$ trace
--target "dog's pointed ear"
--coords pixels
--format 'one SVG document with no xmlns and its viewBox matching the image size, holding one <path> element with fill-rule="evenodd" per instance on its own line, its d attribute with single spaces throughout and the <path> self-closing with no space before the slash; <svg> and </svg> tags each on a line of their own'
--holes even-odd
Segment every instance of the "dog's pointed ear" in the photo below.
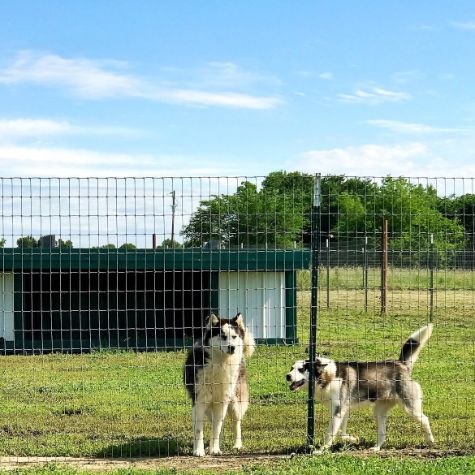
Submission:
<svg viewBox="0 0 475 475">
<path fill-rule="evenodd" d="M 325 367 L 329 364 L 327 363 L 323 363 L 321 359 L 317 358 L 316 357 L 315 363 L 317 366 L 321 367 Z"/>
<path fill-rule="evenodd" d="M 243 329 L 245 328 L 244 323 L 243 317 L 241 313 L 239 313 L 231 320 L 235 323 L 240 327 Z"/>
<path fill-rule="evenodd" d="M 219 322 L 219 318 L 213 313 L 211 313 L 207 318 L 206 326 L 209 328 L 213 327 L 211 326 L 216 326 Z"/>
</svg>

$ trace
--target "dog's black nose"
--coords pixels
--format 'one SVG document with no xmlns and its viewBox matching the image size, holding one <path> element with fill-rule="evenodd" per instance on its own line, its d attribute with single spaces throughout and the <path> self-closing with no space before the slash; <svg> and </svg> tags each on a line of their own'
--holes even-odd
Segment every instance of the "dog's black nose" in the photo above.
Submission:
<svg viewBox="0 0 475 475">
<path fill-rule="evenodd" d="M 235 347 L 234 346 L 230 346 L 228 347 L 228 351 L 230 354 L 234 354 L 235 350 Z"/>
<path fill-rule="evenodd" d="M 289 374 L 286 375 L 286 379 L 289 383 L 291 380 L 291 375 Z"/>
</svg>

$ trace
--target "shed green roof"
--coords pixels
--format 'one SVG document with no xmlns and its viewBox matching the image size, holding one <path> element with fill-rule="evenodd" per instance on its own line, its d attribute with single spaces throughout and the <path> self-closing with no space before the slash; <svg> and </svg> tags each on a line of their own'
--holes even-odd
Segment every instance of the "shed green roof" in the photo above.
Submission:
<svg viewBox="0 0 475 475">
<path fill-rule="evenodd" d="M 172 270 L 233 271 L 288 271 L 308 268 L 310 261 L 310 252 L 306 250 L 270 250 L 258 249 L 248 250 L 244 249 L 214 250 L 196 248 L 174 249 L 138 249 L 134 250 L 81 248 L 75 249 L 48 249 L 34 248 L 30 249 L 10 248 L 2 248 L 0 252 L 0 272 L 17 272 L 67 270 Z"/>
</svg>

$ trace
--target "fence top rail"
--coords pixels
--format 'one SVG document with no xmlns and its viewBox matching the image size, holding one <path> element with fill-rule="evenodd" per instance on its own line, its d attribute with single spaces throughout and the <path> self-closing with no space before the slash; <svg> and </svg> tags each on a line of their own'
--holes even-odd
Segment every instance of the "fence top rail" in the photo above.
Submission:
<svg viewBox="0 0 475 475">
<path fill-rule="evenodd" d="M 75 249 L 5 248 L 0 250 L 0 271 L 63 270 L 189 270 L 216 271 L 289 271 L 299 269 L 305 269 L 309 267 L 310 253 L 306 250 L 270 250 L 260 249 L 250 250 L 224 249 L 214 250 L 198 248 L 163 249 L 101 249 L 79 248 Z"/>
</svg>

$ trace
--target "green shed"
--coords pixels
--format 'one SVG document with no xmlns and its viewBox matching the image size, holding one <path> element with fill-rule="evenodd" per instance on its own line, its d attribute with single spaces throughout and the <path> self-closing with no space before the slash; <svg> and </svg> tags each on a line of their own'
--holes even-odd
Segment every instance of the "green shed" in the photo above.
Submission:
<svg viewBox="0 0 475 475">
<path fill-rule="evenodd" d="M 102 348 L 126 348 L 140 350 L 169 349 L 181 348 L 191 343 L 193 337 L 201 334 L 205 318 L 212 311 L 224 316 L 232 316 L 240 310 L 258 341 L 270 344 L 288 344 L 296 342 L 296 270 L 309 267 L 310 253 L 305 250 L 233 250 L 190 248 L 182 249 L 144 249 L 132 250 L 104 249 L 30 249 L 0 248 L 0 342 L 6 352 L 43 352 L 52 351 L 79 352 Z"/>
</svg>

